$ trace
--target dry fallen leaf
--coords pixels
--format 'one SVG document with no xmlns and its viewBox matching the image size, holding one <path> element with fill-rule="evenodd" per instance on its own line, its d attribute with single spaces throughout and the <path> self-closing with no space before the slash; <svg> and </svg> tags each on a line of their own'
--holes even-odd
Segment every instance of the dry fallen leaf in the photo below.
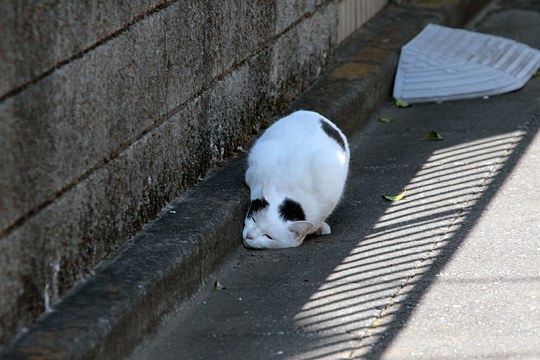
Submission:
<svg viewBox="0 0 540 360">
<path fill-rule="evenodd" d="M 403 100 L 396 98 L 392 98 L 392 101 L 395 106 L 402 108 L 410 107 L 411 105 L 407 102 Z"/>
<path fill-rule="evenodd" d="M 434 141 L 443 140 L 442 136 L 436 131 L 429 131 L 424 134 L 424 140 Z"/>
<path fill-rule="evenodd" d="M 404 190 L 403 192 L 398 195 L 395 196 L 381 195 L 383 199 L 387 200 L 388 201 L 398 201 L 402 199 L 406 193 L 408 191 Z"/>
<path fill-rule="evenodd" d="M 218 291 L 226 289 L 227 288 L 216 280 L 213 286 L 213 291 Z"/>
</svg>

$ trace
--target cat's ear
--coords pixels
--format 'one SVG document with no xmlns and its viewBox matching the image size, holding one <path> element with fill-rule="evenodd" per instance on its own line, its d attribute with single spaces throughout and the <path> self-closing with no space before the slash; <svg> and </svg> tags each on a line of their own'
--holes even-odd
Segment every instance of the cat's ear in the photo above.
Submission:
<svg viewBox="0 0 540 360">
<path fill-rule="evenodd" d="M 266 199 L 271 199 L 276 192 L 275 184 L 269 178 L 265 178 L 263 188 L 263 197 Z"/>
<path fill-rule="evenodd" d="M 302 239 L 307 235 L 313 231 L 314 227 L 314 226 L 311 222 L 307 221 L 297 221 L 289 225 L 289 231 L 293 232 L 295 234 L 295 238 L 298 239 Z"/>
</svg>

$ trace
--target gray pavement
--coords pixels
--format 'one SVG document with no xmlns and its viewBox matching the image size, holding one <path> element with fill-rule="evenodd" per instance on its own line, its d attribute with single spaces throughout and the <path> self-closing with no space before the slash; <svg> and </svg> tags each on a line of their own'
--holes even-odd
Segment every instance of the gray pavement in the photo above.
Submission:
<svg viewBox="0 0 540 360">
<path fill-rule="evenodd" d="M 502 358 L 540 358 L 540 154 L 540 78 L 535 78 L 520 91 L 486 99 L 419 105 L 400 110 L 388 104 L 379 109 L 378 114 L 393 118 L 391 123 L 380 123 L 375 116 L 359 133 L 351 137 L 351 171 L 345 197 L 329 222 L 333 230 L 332 235 L 309 238 L 300 248 L 270 251 L 254 251 L 238 247 L 195 296 L 179 306 L 131 355 L 129 359 L 315 359 L 380 358 L 389 359 Z M 502 3 L 519 3 L 521 8 L 494 7 L 476 25 L 479 30 L 512 38 L 540 48 L 540 13 L 531 10 L 534 2 L 510 1 Z M 388 203 L 381 199 L 381 194 L 395 195 L 403 190 L 409 191 L 401 202 Z M 437 130 L 444 138 L 440 141 L 424 141 L 423 133 Z M 219 291 L 212 290 L 215 279 L 227 288 Z"/>
</svg>

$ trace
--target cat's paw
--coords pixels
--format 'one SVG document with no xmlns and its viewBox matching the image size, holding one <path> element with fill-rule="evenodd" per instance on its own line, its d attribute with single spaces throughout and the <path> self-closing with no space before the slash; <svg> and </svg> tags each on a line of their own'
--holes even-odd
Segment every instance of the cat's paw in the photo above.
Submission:
<svg viewBox="0 0 540 360">
<path fill-rule="evenodd" d="M 331 233 L 331 229 L 329 225 L 325 222 L 323 222 L 320 226 L 314 233 L 316 235 L 326 235 Z"/>
</svg>

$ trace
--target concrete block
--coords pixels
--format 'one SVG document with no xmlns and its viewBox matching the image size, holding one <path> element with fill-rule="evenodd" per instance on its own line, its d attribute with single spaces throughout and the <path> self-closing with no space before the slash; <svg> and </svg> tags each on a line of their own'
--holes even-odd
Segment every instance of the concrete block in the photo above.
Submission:
<svg viewBox="0 0 540 360">
<path fill-rule="evenodd" d="M 210 86 L 216 77 L 221 76 L 231 64 L 238 60 L 227 56 L 247 58 L 253 50 L 251 45 L 240 43 L 223 54 L 211 50 L 224 48 L 227 41 L 222 29 L 209 30 L 206 21 L 208 16 L 202 3 L 190 5 L 187 12 L 182 3 L 176 4 L 142 20 L 117 37 L 61 68 L 42 80 L 0 104 L 0 152 L 9 155 L 2 164 L 0 207 L 7 214 L 0 219 L 0 232 L 50 201 L 59 193 L 70 187 L 123 150 L 146 132 L 156 126 L 204 89 Z M 239 34 L 245 24 L 237 26 Z M 222 27 L 227 21 L 219 21 Z"/>
<path fill-rule="evenodd" d="M 308 14 L 316 12 L 319 6 L 323 5 L 324 0 L 308 0 L 304 1 L 298 2 L 282 1 L 275 1 L 276 15 L 277 16 L 275 30 L 276 34 L 283 32 L 291 25 L 304 17 Z"/>
<path fill-rule="evenodd" d="M 288 84 L 300 83 L 305 88 L 320 74 L 325 64 L 327 64 L 336 42 L 335 30 L 337 26 L 337 19 L 335 15 L 337 10 L 335 4 L 329 3 L 311 16 L 307 18 L 281 37 L 271 49 L 271 55 L 272 67 L 269 81 L 283 98 L 291 100 L 295 95 L 290 92 L 294 88 Z M 297 51 L 291 52 L 291 48 Z"/>
<path fill-rule="evenodd" d="M 68 62 L 70 58 L 79 56 L 88 49 L 103 41 L 113 34 L 122 30 L 136 19 L 145 15 L 166 4 L 164 0 L 141 0 L 119 3 L 84 1 L 75 2 L 63 0 L 36 3 L 31 1 L 2 2 L 2 15 L 0 19 L 0 71 L 0 99 L 8 93 L 42 76 L 60 64 Z"/>
<path fill-rule="evenodd" d="M 116 248 L 159 211 L 164 204 L 192 183 L 191 178 L 202 175 L 210 153 L 203 136 L 193 136 L 189 128 L 205 128 L 200 101 L 196 101 L 124 151 L 121 155 L 66 192 L 52 203 L 2 239 L 0 243 L 0 273 L 2 277 L 0 308 L 2 312 L 0 324 L 0 338 L 4 339 L 46 309 L 46 304 L 53 305 L 78 280 L 83 279 L 99 261 Z M 190 151 L 196 151 L 199 156 L 194 157 Z"/>
</svg>

